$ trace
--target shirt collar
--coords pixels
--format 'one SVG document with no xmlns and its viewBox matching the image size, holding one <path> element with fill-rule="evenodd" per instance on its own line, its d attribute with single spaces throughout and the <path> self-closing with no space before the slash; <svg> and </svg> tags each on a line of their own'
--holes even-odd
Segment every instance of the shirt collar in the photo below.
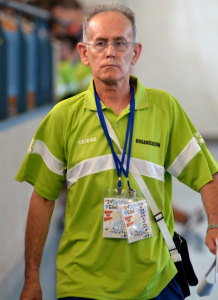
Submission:
<svg viewBox="0 0 218 300">
<path fill-rule="evenodd" d="M 135 84 L 136 88 L 135 101 L 135 110 L 143 109 L 148 107 L 148 99 L 146 89 L 139 80 L 139 79 L 133 76 L 130 76 L 130 82 L 134 84 Z M 92 80 L 86 92 L 85 103 L 85 108 L 89 109 L 90 110 L 97 111 L 94 94 L 94 87 L 93 80 Z M 102 102 L 102 109 L 105 109 L 106 107 Z"/>
</svg>

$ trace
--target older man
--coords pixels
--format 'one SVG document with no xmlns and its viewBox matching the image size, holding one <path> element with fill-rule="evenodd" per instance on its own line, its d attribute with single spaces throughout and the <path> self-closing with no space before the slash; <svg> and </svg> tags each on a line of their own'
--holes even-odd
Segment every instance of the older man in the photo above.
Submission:
<svg viewBox="0 0 218 300">
<path fill-rule="evenodd" d="M 135 22 L 133 13 L 128 8 L 121 6 L 99 6 L 87 12 L 84 23 L 84 42 L 77 45 L 83 63 L 92 67 L 93 79 L 88 90 L 56 105 L 39 127 L 17 176 L 18 181 L 26 180 L 35 186 L 30 204 L 26 234 L 26 260 L 25 283 L 20 299 L 42 299 L 39 279 L 39 269 L 42 252 L 55 202 L 66 179 L 68 188 L 67 195 L 65 228 L 60 243 L 57 255 L 57 296 L 61 299 L 102 299 L 106 300 L 119 299 L 184 299 L 181 289 L 174 278 L 177 272 L 160 229 L 142 197 L 134 197 L 135 193 L 140 195 L 140 186 L 132 174 L 133 169 L 142 178 L 164 218 L 171 235 L 174 231 L 171 192 L 171 174 L 196 191 L 200 191 L 207 214 L 210 227 L 206 236 L 206 244 L 213 253 L 215 252 L 215 240 L 218 236 L 218 187 L 217 164 L 208 151 L 204 142 L 176 100 L 169 93 L 144 87 L 137 78 L 130 76 L 132 66 L 136 64 L 143 46 L 135 41 Z M 115 144 L 110 137 L 111 133 L 111 127 L 126 155 L 119 155 L 119 145 Z M 128 210 L 128 204 L 133 208 Z"/>
</svg>

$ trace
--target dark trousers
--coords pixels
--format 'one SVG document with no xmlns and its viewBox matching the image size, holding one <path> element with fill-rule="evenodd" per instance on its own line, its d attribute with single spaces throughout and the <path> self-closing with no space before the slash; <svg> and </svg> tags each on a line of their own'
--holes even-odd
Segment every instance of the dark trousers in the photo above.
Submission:
<svg viewBox="0 0 218 300">
<path fill-rule="evenodd" d="M 175 278 L 165 287 L 165 288 L 158 296 L 150 300 L 184 300 L 184 297 L 181 288 L 177 282 Z M 61 298 L 58 300 L 82 300 L 80 299 L 88 300 L 92 300 L 89 298 L 69 297 L 65 297 L 67 298 Z"/>
</svg>

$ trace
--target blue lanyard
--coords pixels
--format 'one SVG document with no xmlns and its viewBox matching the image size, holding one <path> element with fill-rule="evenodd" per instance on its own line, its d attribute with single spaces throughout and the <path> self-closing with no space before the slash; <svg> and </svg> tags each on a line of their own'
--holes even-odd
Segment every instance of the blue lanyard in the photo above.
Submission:
<svg viewBox="0 0 218 300">
<path fill-rule="evenodd" d="M 130 190 L 132 190 L 128 179 L 129 169 L 130 159 L 131 155 L 132 141 L 134 122 L 135 100 L 133 87 L 130 85 L 131 98 L 130 107 L 130 115 L 129 115 L 127 127 L 125 141 L 122 155 L 121 162 L 120 160 L 115 152 L 106 124 L 99 97 L 94 86 L 95 101 L 96 103 L 97 111 L 101 125 L 103 129 L 112 153 L 116 168 L 118 177 L 118 187 L 121 188 L 121 177 L 122 171 L 127 179 L 127 182 Z M 129 141 L 128 150 L 126 167 L 126 171 L 123 165 L 124 163 L 127 146 L 127 145 Z"/>
</svg>

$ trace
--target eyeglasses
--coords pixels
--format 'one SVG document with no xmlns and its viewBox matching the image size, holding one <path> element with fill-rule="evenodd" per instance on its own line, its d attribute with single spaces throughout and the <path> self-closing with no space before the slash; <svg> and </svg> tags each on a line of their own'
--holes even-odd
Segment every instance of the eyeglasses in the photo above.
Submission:
<svg viewBox="0 0 218 300">
<path fill-rule="evenodd" d="M 136 44 L 134 42 L 118 41 L 114 41 L 111 43 L 106 42 L 108 41 L 96 41 L 98 42 L 90 43 L 85 43 L 85 44 L 93 47 L 96 51 L 100 52 L 105 50 L 110 45 L 112 45 L 114 49 L 115 50 L 121 52 L 122 52 L 126 51 L 131 43 L 132 45 Z"/>
</svg>

